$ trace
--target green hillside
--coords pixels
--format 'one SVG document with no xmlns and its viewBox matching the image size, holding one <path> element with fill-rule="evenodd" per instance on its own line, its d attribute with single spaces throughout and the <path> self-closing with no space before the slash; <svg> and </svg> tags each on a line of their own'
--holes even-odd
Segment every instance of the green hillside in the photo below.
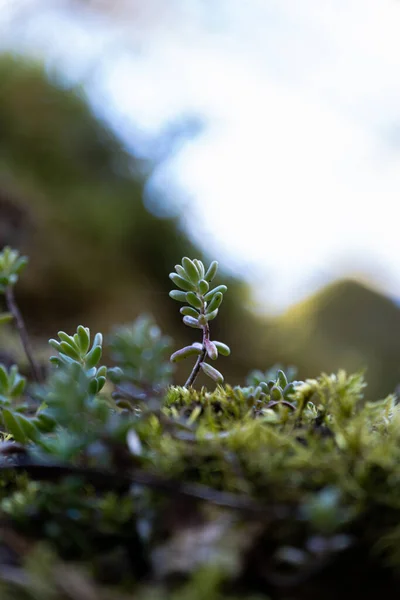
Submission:
<svg viewBox="0 0 400 600">
<path fill-rule="evenodd" d="M 368 393 L 372 396 L 387 393 L 393 390 L 400 379 L 400 310 L 391 300 L 372 288 L 352 280 L 342 280 L 326 287 L 311 297 L 291 309 L 275 323 L 278 333 L 279 352 L 292 362 L 298 365 L 301 373 L 310 376 L 312 372 L 324 371 L 333 372 L 341 367 L 351 371 L 367 367 L 366 376 L 369 383 Z"/>
</svg>

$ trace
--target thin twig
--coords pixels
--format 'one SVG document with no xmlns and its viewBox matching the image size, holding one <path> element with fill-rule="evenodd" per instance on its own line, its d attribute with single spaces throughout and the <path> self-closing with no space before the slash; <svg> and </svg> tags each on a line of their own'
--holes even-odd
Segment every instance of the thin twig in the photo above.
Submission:
<svg viewBox="0 0 400 600">
<path fill-rule="evenodd" d="M 202 352 L 198 357 L 194 367 L 187 381 L 186 382 L 184 387 L 188 388 L 189 387 L 193 386 L 194 382 L 198 375 L 201 367 L 202 362 L 205 360 L 206 353 L 206 349 L 204 348 Z M 204 340 L 203 343 L 204 345 Z"/>
<path fill-rule="evenodd" d="M 6 287 L 5 294 L 8 310 L 13 315 L 22 343 L 26 355 L 29 363 L 33 379 L 37 382 L 41 381 L 40 371 L 34 359 L 32 350 L 24 321 L 21 313 L 17 305 L 15 300 L 13 287 L 10 285 Z"/>
</svg>

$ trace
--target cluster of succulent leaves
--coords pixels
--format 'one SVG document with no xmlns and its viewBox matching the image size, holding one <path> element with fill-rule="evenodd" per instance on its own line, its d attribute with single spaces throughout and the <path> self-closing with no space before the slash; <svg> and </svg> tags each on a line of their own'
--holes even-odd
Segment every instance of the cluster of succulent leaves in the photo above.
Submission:
<svg viewBox="0 0 400 600">
<path fill-rule="evenodd" d="M 337 597 L 349 582 L 350 589 L 360 582 L 360 573 L 382 574 L 396 592 L 400 570 L 400 407 L 394 394 L 370 404 L 364 400 L 365 381 L 362 374 L 323 374 L 316 378 L 296 382 L 294 369 L 274 368 L 249 373 L 245 387 L 219 384 L 213 389 L 171 385 L 172 367 L 168 359 L 171 342 L 148 316 L 112 332 L 107 349 L 115 367 L 102 366 L 102 337 L 81 326 L 71 335 L 61 331 L 50 343 L 57 354 L 50 359 L 46 380 L 36 383 L 26 380 L 15 367 L 0 367 L 0 466 L 0 512 L 3 552 L 0 561 L 0 594 L 2 598 L 46 600 L 100 598 L 116 600 L 184 599 Z M 193 292 L 205 301 L 194 320 L 206 315 L 211 302 L 198 287 L 210 276 L 199 267 L 199 279 Z M 328 586 L 326 572 L 337 573 Z M 340 578 L 334 567 L 340 564 Z"/>
<path fill-rule="evenodd" d="M 94 395 L 100 391 L 105 386 L 107 371 L 107 367 L 103 366 L 97 367 L 102 355 L 102 346 L 103 338 L 101 333 L 97 333 L 94 338 L 92 345 L 91 344 L 89 327 L 78 326 L 77 331 L 74 335 L 69 335 L 62 331 L 58 332 L 59 341 L 52 339 L 49 340 L 50 345 L 58 352 L 58 355 L 50 357 L 50 362 L 59 367 L 67 365 L 76 364 L 80 365 L 89 380 L 89 391 Z"/>
</svg>

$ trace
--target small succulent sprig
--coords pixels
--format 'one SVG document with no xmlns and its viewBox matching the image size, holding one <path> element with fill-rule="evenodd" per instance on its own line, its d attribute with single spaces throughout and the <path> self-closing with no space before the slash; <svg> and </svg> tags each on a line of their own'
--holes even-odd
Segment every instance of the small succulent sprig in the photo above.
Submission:
<svg viewBox="0 0 400 600">
<path fill-rule="evenodd" d="M 294 382 L 297 374 L 297 368 L 292 365 L 285 368 L 281 363 L 277 363 L 265 371 L 264 372 L 258 369 L 253 370 L 246 376 L 246 384 L 250 386 L 258 386 L 263 382 L 267 382 L 271 388 L 277 381 L 285 387 L 286 383 Z"/>
<path fill-rule="evenodd" d="M 24 321 L 15 299 L 14 292 L 14 287 L 18 280 L 19 276 L 28 263 L 28 258 L 20 255 L 18 251 L 5 246 L 0 254 L 0 294 L 4 295 L 7 303 L 8 313 L 4 313 L 0 315 L 0 323 L 2 323 L 14 320 L 20 336 L 22 344 L 30 366 L 33 378 L 38 382 L 41 378 L 39 368 L 35 361 L 31 346 Z"/>
<path fill-rule="evenodd" d="M 197 356 L 197 360 L 189 377 L 185 383 L 185 387 L 191 387 L 200 371 L 201 370 L 217 383 L 223 383 L 224 379 L 222 374 L 216 369 L 205 361 L 207 356 L 212 360 L 216 360 L 219 354 L 227 357 L 230 353 L 230 348 L 224 343 L 210 340 L 210 328 L 209 323 L 217 316 L 223 299 L 223 295 L 227 290 L 226 285 L 220 285 L 210 290 L 210 284 L 215 277 L 218 269 L 218 261 L 212 261 L 206 272 L 204 265 L 201 260 L 184 257 L 179 265 L 175 265 L 176 273 L 170 273 L 169 277 L 178 288 L 169 293 L 170 297 L 177 301 L 188 304 L 180 309 L 184 325 L 203 330 L 202 343 L 196 342 L 173 353 L 170 358 L 173 363 L 191 356 Z"/>
<path fill-rule="evenodd" d="M 96 333 L 91 347 L 90 329 L 79 324 L 75 335 L 69 335 L 62 331 L 58 332 L 59 341 L 50 338 L 49 343 L 58 353 L 58 356 L 54 356 L 50 357 L 50 361 L 57 366 L 70 365 L 76 363 L 80 365 L 85 372 L 90 381 L 89 388 L 90 393 L 96 394 L 105 386 L 107 371 L 107 367 L 103 366 L 97 367 L 102 355 L 102 345 L 103 339 L 101 333 Z"/>
<path fill-rule="evenodd" d="M 256 413 L 260 410 L 269 409 L 280 404 L 286 406 L 294 411 L 296 407 L 293 403 L 293 399 L 296 391 L 301 382 L 294 380 L 297 370 L 293 367 L 289 367 L 286 372 L 281 369 L 280 365 L 276 365 L 265 372 L 258 370 L 254 370 L 247 376 L 246 382 L 250 387 L 244 388 L 254 399 L 254 406 Z"/>
</svg>

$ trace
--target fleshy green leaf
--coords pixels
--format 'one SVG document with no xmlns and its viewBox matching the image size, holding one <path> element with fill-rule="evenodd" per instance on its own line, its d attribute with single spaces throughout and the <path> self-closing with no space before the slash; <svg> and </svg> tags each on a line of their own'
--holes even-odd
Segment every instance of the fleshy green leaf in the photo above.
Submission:
<svg viewBox="0 0 400 600">
<path fill-rule="evenodd" d="M 282 391 L 279 386 L 273 386 L 270 391 L 271 400 L 278 401 L 283 399 L 283 397 Z"/>
<path fill-rule="evenodd" d="M 202 349 L 194 346 L 195 345 L 190 345 L 192 346 L 187 346 L 173 353 L 170 358 L 171 362 L 177 362 L 186 358 L 193 355 L 199 355 L 202 353 Z"/>
<path fill-rule="evenodd" d="M 71 345 L 64 341 L 63 340 L 60 344 L 60 351 L 64 354 L 77 361 L 80 361 L 80 355 L 78 351 L 73 347 Z"/>
<path fill-rule="evenodd" d="M 66 343 L 70 345 L 72 347 L 76 349 L 77 349 L 75 341 L 73 337 L 62 331 L 59 331 L 58 334 L 57 334 L 61 341 Z"/>
<path fill-rule="evenodd" d="M 223 285 L 220 285 L 215 288 L 214 288 L 207 293 L 204 298 L 207 302 L 210 302 L 214 295 L 218 292 L 222 293 L 223 295 L 227 290 L 227 286 Z"/>
<path fill-rule="evenodd" d="M 97 371 L 96 377 L 106 377 L 107 373 L 107 367 L 105 366 L 101 366 Z"/>
<path fill-rule="evenodd" d="M 89 384 L 89 393 L 93 395 L 97 394 L 98 390 L 98 382 L 96 379 L 92 379 Z"/>
<path fill-rule="evenodd" d="M 106 382 L 106 377 L 102 376 L 98 376 L 97 379 L 98 384 L 97 389 L 98 392 L 103 388 Z"/>
<path fill-rule="evenodd" d="M 26 380 L 24 377 L 20 377 L 17 382 L 16 381 L 10 391 L 10 395 L 15 398 L 21 396 L 24 391 L 26 384 Z"/>
<path fill-rule="evenodd" d="M 187 301 L 194 307 L 198 309 L 201 309 L 202 307 L 202 302 L 194 292 L 187 292 L 186 295 Z"/>
<path fill-rule="evenodd" d="M 50 338 L 49 343 L 56 351 L 60 351 L 61 349 L 60 341 L 59 343 L 56 339 L 51 339 Z"/>
<path fill-rule="evenodd" d="M 281 388 L 283 389 L 287 386 L 288 382 L 288 381 L 285 374 L 282 370 L 278 370 L 277 375 L 277 380 Z"/>
<path fill-rule="evenodd" d="M 223 383 L 224 379 L 221 373 L 216 369 L 207 363 L 203 362 L 202 364 L 201 362 L 201 367 L 204 373 L 209 377 L 215 381 L 215 382 L 220 384 Z"/>
<path fill-rule="evenodd" d="M 218 308 L 221 304 L 223 299 L 223 294 L 220 292 L 216 292 L 218 293 L 215 293 L 207 307 L 207 312 L 211 312 Z"/>
<path fill-rule="evenodd" d="M 195 285 L 197 285 L 199 281 L 199 274 L 197 269 L 194 263 L 188 257 L 184 257 L 182 260 L 182 265 L 190 281 Z"/>
<path fill-rule="evenodd" d="M 198 270 L 200 279 L 203 279 L 205 274 L 205 270 L 204 265 L 199 259 L 193 259 L 193 262 Z"/>
<path fill-rule="evenodd" d="M 94 346 L 90 352 L 86 355 L 85 360 L 85 364 L 86 368 L 91 368 L 97 365 L 102 355 L 102 350 L 101 346 Z"/>
<path fill-rule="evenodd" d="M 186 293 L 180 290 L 173 290 L 169 292 L 169 296 L 173 299 L 180 302 L 186 303 L 187 301 L 186 297 Z"/>
<path fill-rule="evenodd" d="M 208 282 L 204 279 L 202 279 L 199 283 L 199 291 L 202 295 L 206 294 L 209 290 L 209 286 Z"/>
<path fill-rule="evenodd" d="M 204 277 L 204 279 L 210 282 L 213 280 L 216 275 L 218 268 L 218 262 L 216 261 L 212 261 Z"/>
<path fill-rule="evenodd" d="M 27 437 L 19 422 L 16 417 L 14 413 L 8 409 L 4 408 L 2 410 L 2 416 L 4 424 L 8 432 L 13 436 L 16 441 L 20 443 L 24 443 L 27 441 Z"/>
<path fill-rule="evenodd" d="M 180 313 L 183 315 L 190 316 L 197 319 L 199 316 L 199 312 L 194 308 L 189 306 L 185 306 L 180 309 Z"/>
<path fill-rule="evenodd" d="M 79 338 L 79 344 L 82 354 L 86 354 L 88 352 L 90 345 L 90 332 L 89 328 L 79 325 L 77 329 L 77 333 Z"/>
<path fill-rule="evenodd" d="M 33 420 L 21 414 L 15 414 L 15 417 L 19 424 L 19 425 L 27 439 L 35 441 L 37 438 L 39 433 L 37 428 Z"/>
<path fill-rule="evenodd" d="M 224 356 L 229 356 L 231 352 L 229 346 L 221 342 L 217 341 L 213 341 L 213 342 L 217 348 L 219 353 Z"/>
<path fill-rule="evenodd" d="M 102 346 L 103 341 L 103 337 L 101 333 L 96 333 L 96 334 L 93 341 L 93 347 L 96 346 Z"/>
<path fill-rule="evenodd" d="M 193 328 L 196 328 L 201 329 L 201 325 L 200 325 L 198 320 L 189 316 L 184 316 L 183 319 L 184 324 Z"/>
<path fill-rule="evenodd" d="M 179 275 L 184 279 L 189 280 L 188 275 L 185 270 L 181 265 L 177 264 L 176 266 L 175 264 L 175 269 L 178 275 Z"/>
<path fill-rule="evenodd" d="M 188 291 L 194 291 L 195 289 L 195 285 L 190 282 L 182 277 L 176 273 L 171 273 L 170 272 L 169 277 L 173 282 L 176 286 L 187 292 Z"/>
</svg>

